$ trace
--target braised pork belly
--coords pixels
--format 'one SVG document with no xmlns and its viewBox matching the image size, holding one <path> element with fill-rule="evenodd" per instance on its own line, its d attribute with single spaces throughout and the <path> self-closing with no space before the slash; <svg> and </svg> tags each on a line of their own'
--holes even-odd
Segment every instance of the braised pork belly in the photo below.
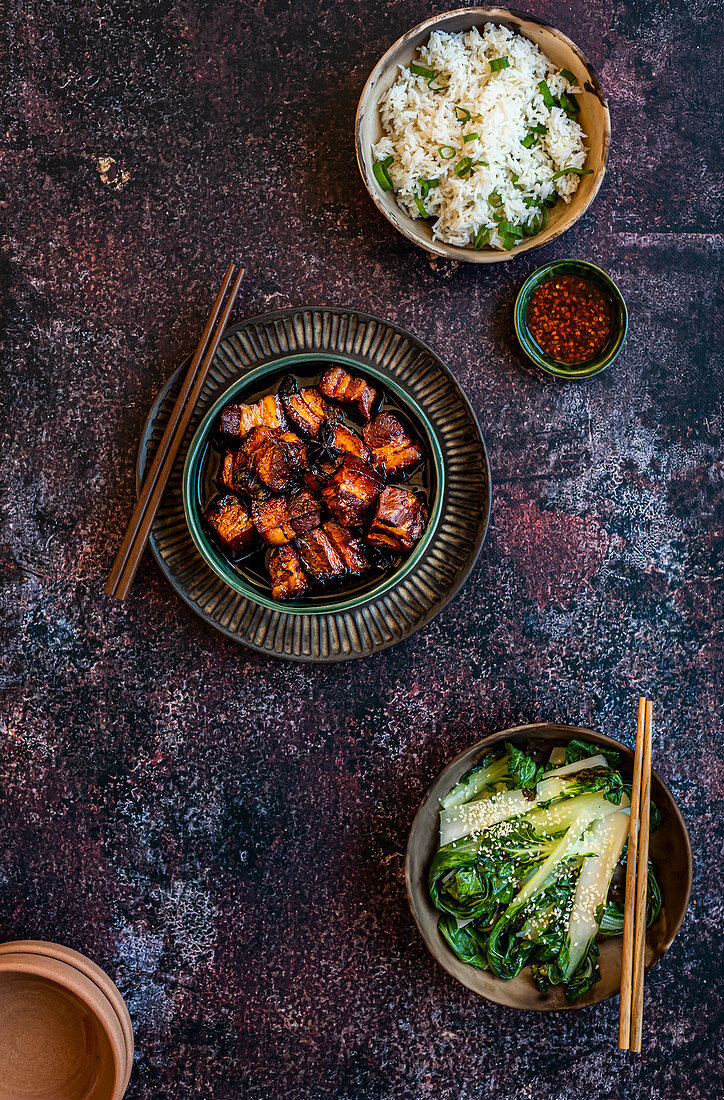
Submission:
<svg viewBox="0 0 724 1100">
<path fill-rule="evenodd" d="M 275 491 L 281 492 L 288 488 L 290 483 L 306 466 L 306 445 L 292 432 L 260 426 L 251 430 L 244 438 L 238 452 L 249 469 L 253 470 L 263 484 Z"/>
<path fill-rule="evenodd" d="M 285 413 L 289 420 L 300 430 L 315 440 L 322 424 L 331 413 L 329 407 L 316 387 L 308 387 L 300 389 L 295 379 L 289 376 L 282 381 L 279 392 Z"/>
<path fill-rule="evenodd" d="M 365 540 L 371 545 L 397 552 L 410 550 L 421 537 L 427 523 L 427 510 L 419 496 L 408 488 L 394 486 L 389 486 L 383 490 L 378 499 L 375 515 Z"/>
<path fill-rule="evenodd" d="M 309 582 L 303 570 L 302 563 L 297 550 L 290 545 L 283 545 L 274 550 L 268 558 L 267 565 L 272 587 L 272 599 L 285 600 L 297 598 L 307 593 L 310 587 Z"/>
<path fill-rule="evenodd" d="M 397 417 L 390 413 L 380 413 L 373 421 L 366 425 L 363 431 L 363 440 L 372 453 L 374 464 L 388 476 L 403 472 L 418 464 L 424 456 L 424 451 L 416 444 L 406 428 Z"/>
<path fill-rule="evenodd" d="M 374 504 L 384 485 L 383 477 L 366 463 L 350 454 L 346 454 L 342 462 L 322 490 L 323 499 L 335 519 L 344 526 L 356 526 L 362 523 Z"/>
<path fill-rule="evenodd" d="M 236 496 L 228 494 L 214 500 L 206 510 L 204 518 L 224 550 L 233 557 L 237 556 L 253 542 L 255 531 L 250 513 Z"/>
<path fill-rule="evenodd" d="M 285 429 L 287 425 L 280 397 L 276 395 L 269 395 L 252 404 L 229 404 L 222 411 L 219 423 L 219 427 L 221 434 L 230 438 L 241 440 L 255 427 L 281 428 Z"/>
<path fill-rule="evenodd" d="M 362 417 L 366 420 L 370 419 L 372 408 L 376 399 L 376 390 L 361 378 L 354 377 L 341 367 L 331 367 L 324 374 L 319 384 L 319 389 L 324 396 L 345 405 L 355 406 Z"/>
<path fill-rule="evenodd" d="M 294 538 L 309 531 L 321 523 L 321 509 L 319 504 L 307 490 L 301 490 L 287 497 L 279 496 L 271 496 L 266 499 L 252 502 L 252 516 L 254 524 L 262 539 L 270 546 L 278 546 L 289 542 Z"/>
</svg>

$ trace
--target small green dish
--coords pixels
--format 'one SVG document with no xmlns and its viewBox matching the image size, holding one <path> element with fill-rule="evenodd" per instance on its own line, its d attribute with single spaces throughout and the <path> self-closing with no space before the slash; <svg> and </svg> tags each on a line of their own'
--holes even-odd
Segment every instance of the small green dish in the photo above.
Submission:
<svg viewBox="0 0 724 1100">
<path fill-rule="evenodd" d="M 620 352 L 626 337 L 628 325 L 628 312 L 623 296 L 614 282 L 601 269 L 585 261 L 568 259 L 547 263 L 532 273 L 522 286 L 514 306 L 514 326 L 521 347 L 530 360 L 547 373 L 564 380 L 577 380 L 589 378 L 601 372 L 613 362 Z M 542 284 L 557 275 L 577 275 L 592 282 L 602 290 L 611 305 L 612 321 L 611 333 L 607 344 L 597 356 L 580 364 L 567 363 L 553 359 L 543 350 L 530 332 L 527 322 L 528 305 L 533 292 Z"/>
<path fill-rule="evenodd" d="M 362 366 L 354 356 L 336 354 L 325 350 L 324 354 L 318 353 L 298 353 L 278 358 L 245 374 L 225 390 L 204 416 L 189 446 L 182 477 L 183 506 L 190 534 L 200 554 L 212 571 L 234 591 L 266 609 L 300 616 L 334 614 L 354 610 L 387 593 L 409 574 L 425 554 L 438 525 L 445 494 L 445 471 L 440 444 L 429 418 L 412 396 L 391 377 L 367 364 Z M 263 389 L 273 390 L 285 373 L 303 370 L 305 365 L 337 363 L 367 378 L 379 387 L 386 388 L 410 417 L 427 446 L 433 477 L 433 488 L 428 525 L 422 538 L 397 571 L 350 594 L 321 594 L 312 600 L 279 602 L 241 577 L 207 535 L 203 520 L 201 484 L 204 460 L 215 422 L 222 408 L 232 400 L 243 400 Z"/>
</svg>

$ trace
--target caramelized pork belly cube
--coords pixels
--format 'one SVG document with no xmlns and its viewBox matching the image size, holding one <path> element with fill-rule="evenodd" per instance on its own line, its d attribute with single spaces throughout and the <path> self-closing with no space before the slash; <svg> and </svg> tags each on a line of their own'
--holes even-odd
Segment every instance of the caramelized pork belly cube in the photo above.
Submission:
<svg viewBox="0 0 724 1100">
<path fill-rule="evenodd" d="M 273 490 L 281 491 L 287 488 L 290 482 L 306 466 L 306 446 L 294 433 L 262 426 L 253 429 L 246 435 L 239 450 L 247 466 L 255 472 L 261 482 Z"/>
<path fill-rule="evenodd" d="M 265 500 L 252 502 L 252 515 L 254 524 L 262 538 L 268 545 L 275 546 L 284 545 L 300 534 L 304 534 L 320 524 L 321 512 L 319 503 L 304 489 L 287 497 L 270 497 Z"/>
<path fill-rule="evenodd" d="M 297 428 L 316 440 L 321 425 L 330 414 L 330 410 L 318 389 L 311 387 L 299 389 L 295 379 L 289 376 L 283 380 L 279 392 L 285 413 Z"/>
<path fill-rule="evenodd" d="M 274 550 L 269 557 L 267 567 L 272 583 L 272 598 L 279 600 L 293 599 L 303 595 L 309 590 L 309 583 L 303 570 L 301 560 L 296 550 L 291 545 L 283 545 Z"/>
<path fill-rule="evenodd" d="M 340 558 L 348 575 L 357 576 L 365 572 L 369 565 L 364 543 L 348 529 L 331 520 L 323 524 L 321 529 L 326 534 Z"/>
<path fill-rule="evenodd" d="M 411 549 L 421 536 L 427 523 L 427 511 L 421 499 L 412 491 L 406 488 L 389 486 L 381 494 L 378 501 L 375 515 L 366 539 L 370 545 L 398 552 Z"/>
<path fill-rule="evenodd" d="M 382 477 L 371 466 L 350 454 L 346 454 L 343 461 L 322 490 L 323 499 L 335 518 L 344 526 L 354 526 L 361 523 L 381 492 L 384 483 Z"/>
<path fill-rule="evenodd" d="M 381 413 L 363 429 L 364 442 L 371 450 L 375 463 L 388 474 L 401 472 L 417 464 L 425 456 L 422 448 L 416 444 L 406 428 L 395 416 L 389 413 Z"/>
<path fill-rule="evenodd" d="M 253 471 L 248 465 L 244 456 L 238 451 L 227 451 L 222 458 L 217 480 L 221 487 L 235 493 L 241 493 L 249 491 L 256 479 Z"/>
<path fill-rule="evenodd" d="M 287 498 L 289 521 L 296 535 L 303 535 L 320 525 L 321 521 L 321 505 L 306 489 L 301 489 Z"/>
<path fill-rule="evenodd" d="M 297 538 L 296 545 L 306 572 L 321 584 L 343 577 L 346 571 L 344 562 L 329 535 L 322 526 L 315 529 Z"/>
<path fill-rule="evenodd" d="M 229 438 L 242 439 L 254 428 L 259 427 L 278 428 L 285 429 L 287 426 L 280 398 L 276 395 L 270 395 L 253 404 L 229 404 L 222 411 L 219 425 L 221 433 Z"/>
<path fill-rule="evenodd" d="M 254 539 L 254 525 L 250 514 L 236 496 L 228 494 L 214 500 L 206 510 L 204 518 L 224 550 L 232 556 L 238 556 Z"/>
<path fill-rule="evenodd" d="M 333 419 L 328 419 L 321 426 L 318 437 L 320 443 L 327 452 L 332 451 L 352 454 L 363 461 L 369 463 L 371 457 L 369 450 L 358 435 L 343 424 Z"/>
<path fill-rule="evenodd" d="M 376 399 L 376 390 L 362 379 L 351 375 L 341 367 L 331 367 L 325 373 L 320 381 L 319 388 L 322 394 L 326 397 L 337 401 L 345 405 L 354 405 L 365 420 L 370 420 L 372 406 Z"/>
</svg>

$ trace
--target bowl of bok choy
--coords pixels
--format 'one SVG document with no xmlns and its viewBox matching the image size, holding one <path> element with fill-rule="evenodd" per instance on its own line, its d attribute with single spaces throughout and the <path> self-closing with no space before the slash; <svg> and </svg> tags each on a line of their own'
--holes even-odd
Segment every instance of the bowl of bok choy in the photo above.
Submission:
<svg viewBox="0 0 724 1100">
<path fill-rule="evenodd" d="M 426 944 L 437 961 L 461 983 L 493 1002 L 524 1009 L 546 1011 L 581 1007 L 603 1001 L 619 992 L 626 860 L 633 753 L 628 747 L 592 730 L 554 724 L 535 724 L 494 734 L 457 757 L 440 773 L 419 808 L 407 844 L 406 879 L 411 911 Z M 667 785 L 653 771 L 646 952 L 647 969 L 657 963 L 671 944 L 683 921 L 691 891 L 692 861 L 687 829 Z"/>
</svg>

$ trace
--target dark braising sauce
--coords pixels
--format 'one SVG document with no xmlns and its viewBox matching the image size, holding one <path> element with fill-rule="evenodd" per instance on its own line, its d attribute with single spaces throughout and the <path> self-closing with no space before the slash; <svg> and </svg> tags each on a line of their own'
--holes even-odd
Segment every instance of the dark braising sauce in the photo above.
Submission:
<svg viewBox="0 0 724 1100">
<path fill-rule="evenodd" d="M 407 486 L 418 494 L 431 514 L 436 492 L 436 479 L 434 466 L 429 456 L 428 438 L 422 426 L 388 393 L 377 379 L 367 376 L 363 369 L 352 369 L 341 363 L 356 376 L 365 378 L 376 390 L 377 396 L 372 418 L 380 412 L 392 412 L 411 433 L 425 452 L 425 458 L 407 473 L 395 472 L 386 484 Z M 398 555 L 388 551 L 378 556 L 370 552 L 371 568 L 360 577 L 347 577 L 323 586 L 317 586 L 306 595 L 289 602 L 313 605 L 326 602 L 331 598 L 348 597 L 375 586 L 386 577 L 394 573 L 413 552 L 414 548 Z M 268 546 L 259 538 L 253 548 L 244 552 L 236 559 L 230 557 L 207 529 L 207 534 L 237 573 L 250 585 L 271 598 L 271 582 L 266 566 L 267 560 L 275 548 Z M 222 456 L 235 445 L 220 435 L 217 426 L 209 438 L 201 464 L 199 482 L 199 506 L 204 514 L 214 498 L 229 490 L 220 490 L 218 482 Z M 337 363 L 324 360 L 304 374 L 282 370 L 261 388 L 251 392 L 243 392 L 230 399 L 229 403 L 253 404 L 265 396 L 276 393 L 283 378 L 292 375 L 300 388 L 317 386 L 325 370 Z M 341 414 L 341 423 L 361 437 L 365 421 L 357 412 L 332 400 L 328 400 L 329 405 Z M 305 438 L 290 421 L 290 430 Z M 323 507 L 323 519 L 330 518 Z"/>
<path fill-rule="evenodd" d="M 611 332 L 611 305 L 605 293 L 593 282 L 576 275 L 561 275 L 553 277 L 537 287 L 531 296 L 527 313 L 527 325 L 532 335 L 543 351 L 553 359 L 563 363 L 580 364 L 590 361 L 606 348 Z"/>
</svg>

